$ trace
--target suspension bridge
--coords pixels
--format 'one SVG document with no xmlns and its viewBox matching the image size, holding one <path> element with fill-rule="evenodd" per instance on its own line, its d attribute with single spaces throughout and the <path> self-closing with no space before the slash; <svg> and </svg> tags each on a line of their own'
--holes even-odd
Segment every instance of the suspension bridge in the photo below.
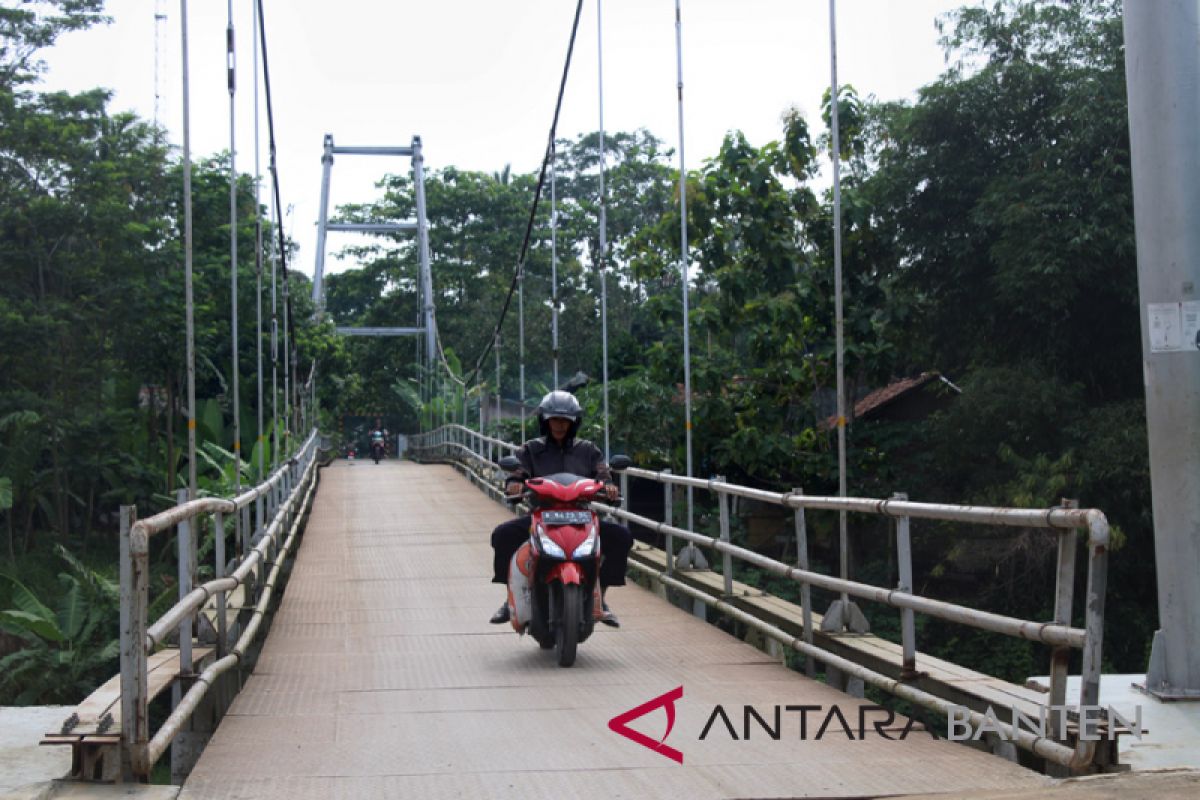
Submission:
<svg viewBox="0 0 1200 800">
<path fill-rule="evenodd" d="M 632 552 L 630 585 L 613 593 L 624 623 L 619 631 L 602 630 L 582 647 L 577 664 L 565 670 L 532 642 L 486 622 L 496 602 L 486 532 L 510 515 L 500 503 L 499 456 L 516 446 L 456 425 L 414 437 L 411 461 L 323 461 L 315 430 L 291 463 L 237 498 L 192 500 L 145 520 L 122 508 L 122 671 L 44 736 L 42 743 L 70 748 L 74 779 L 96 782 L 146 779 L 156 762 L 169 763 L 179 797 L 324 797 L 341 795 L 655 797 L 863 797 L 915 795 L 1035 797 L 1080 787 L 1051 778 L 1157 765 L 1121 741 L 1154 736 L 1158 723 L 1117 702 L 1117 719 L 1094 717 L 1095 740 L 1078 710 L 1105 702 L 1099 669 L 1108 529 L 1103 514 L 1093 509 L 1005 509 L 763 492 L 749 487 L 633 468 L 622 473 L 623 503 L 598 510 L 654 532 Z M 1053 529 L 1060 539 L 1055 621 L 1012 619 L 922 597 L 911 590 L 910 524 L 937 520 Z M 745 564 L 796 580 L 804 590 L 821 589 L 892 607 L 902 620 L 921 614 L 1051 646 L 1046 687 L 1010 684 L 921 653 L 911 624 L 898 644 L 874 637 L 841 611 L 788 603 L 736 578 Z M 899 549 L 902 586 L 872 587 L 808 569 L 807 520 L 843 511 L 889 518 Z M 726 521 L 730 499 L 751 498 L 790 509 L 795 516 L 796 562 L 778 562 L 731 543 L 727 525 L 713 537 L 673 523 L 687 485 L 716 495 Z M 157 620 L 147 621 L 148 541 L 175 528 L 184 565 L 197 530 L 215 529 L 214 578 L 197 586 L 181 571 L 180 601 Z M 863 698 L 868 686 L 941 714 L 957 713 L 983 733 L 973 747 L 947 740 L 946 733 Z M 1115 777 L 1170 796 L 1200 787 L 1198 774 L 1145 772 Z M 1088 540 L 1085 628 L 1070 626 L 1077 529 Z M 612 720 L 675 690 L 670 710 L 656 708 L 629 726 L 651 743 L 670 746 L 678 761 L 614 731 Z M 663 496 L 657 521 L 629 507 L 631 481 L 657 487 Z M 1082 681 L 1069 681 L 1066 666 L 1072 649 L 1083 651 Z M 1061 715 L 1040 734 L 1027 726 L 1048 710 Z M 699 546 L 724 568 L 713 572 L 691 551 Z"/>
<path fill-rule="evenodd" d="M 197 496 L 194 469 L 175 506 L 142 519 L 133 505 L 120 509 L 120 671 L 42 735 L 41 743 L 70 754 L 69 779 L 53 791 L 102 794 L 105 786 L 185 798 L 379 796 L 463 797 L 1023 797 L 1196 796 L 1200 772 L 1158 769 L 1200 767 L 1194 700 L 1200 678 L 1189 666 L 1188 601 L 1169 606 L 1139 693 L 1128 676 L 1102 674 L 1105 614 L 1112 531 L 1102 508 L 1010 508 L 849 496 L 845 481 L 845 400 L 841 369 L 840 205 L 835 202 L 840 487 L 835 497 L 774 491 L 693 475 L 687 253 L 681 252 L 687 466 L 681 475 L 634 466 L 621 472 L 621 505 L 594 503 L 596 511 L 642 532 L 631 554 L 630 585 L 613 593 L 623 627 L 599 630 L 570 669 L 561 669 L 530 641 L 487 623 L 499 593 L 490 583 L 487 532 L 506 519 L 499 459 L 519 446 L 451 422 L 410 435 L 407 457 L 378 464 L 336 458 L 317 425 L 316 365 L 301 383 L 288 330 L 287 270 L 284 262 L 284 416 L 299 445 L 265 479 L 226 498 Z M 420 136 L 403 146 L 338 146 L 327 136 L 313 299 L 320 314 L 326 234 L 339 231 L 416 234 L 422 319 L 416 327 L 342 328 L 343 335 L 422 337 L 426 372 L 476 385 L 514 297 L 522 320 L 520 397 L 525 398 L 523 347 L 524 268 L 538 204 L 546 188 L 554 204 L 557 106 L 521 252 L 496 328 L 463 380 L 448 368 L 437 331 Z M 986 525 L 1047 531 L 1056 541 L 1055 582 L 1044 589 L 1054 610 L 1049 619 L 1020 619 L 923 596 L 912 558 L 912 526 L 947 522 L 965 539 Z M 328 221 L 328 188 L 334 154 L 409 157 L 416 189 L 415 220 L 350 224 Z M 1046 674 L 1018 685 L 921 652 L 918 616 L 1045 645 Z M 845 560 L 848 515 L 873 517 L 888 533 L 876 546 L 894 549 L 898 579 L 886 586 L 852 580 Z M 794 560 L 777 560 L 733 540 L 734 504 L 750 500 L 789 515 Z M 175 537 L 179 598 L 170 609 L 150 619 L 150 543 Z M 814 515 L 836 516 L 842 562 L 834 575 L 813 566 L 809 530 Z M 898 642 L 871 633 L 859 606 L 867 602 L 888 608 L 899 620 Z M 1172 25 L 1170 16 L 1144 11 L 1127 46 L 1136 51 Z M 601 83 L 600 318 L 605 325 L 604 131 Z M 676 2 L 681 207 L 686 210 L 680 15 Z M 752 579 L 764 573 L 798 586 L 799 603 L 771 595 Z M 700 531 L 693 497 L 700 492 L 715 510 L 716 535 Z M 606 326 L 603 357 L 604 452 L 609 455 Z M 1130 74 L 1136 88 L 1162 81 L 1140 63 Z M 273 215 L 282 217 L 272 124 Z M 559 96 L 561 103 L 582 4 L 578 3 Z M 189 360 L 193 371 L 190 254 L 187 285 Z M 1184 560 L 1195 544 L 1159 541 Z M 1189 598 L 1189 575 L 1164 574 Z M 203 565 L 197 542 L 207 532 L 214 544 Z M 266 75 L 266 39 L 259 2 L 257 24 Z M 194 451 L 194 386 L 189 389 L 189 431 Z M 1158 412 L 1151 408 L 1151 439 L 1163 436 Z M 553 379 L 558 384 L 556 287 Z M 236 224 L 230 245 L 236 299 Z M 833 151 L 838 152 L 837 103 L 833 104 Z M 837 89 L 836 55 L 831 62 L 832 95 Z M 688 242 L 686 211 L 681 216 L 681 242 Z M 1166 455 L 1194 465 L 1194 453 Z M 287 258 L 281 231 L 275 259 Z"/>
</svg>

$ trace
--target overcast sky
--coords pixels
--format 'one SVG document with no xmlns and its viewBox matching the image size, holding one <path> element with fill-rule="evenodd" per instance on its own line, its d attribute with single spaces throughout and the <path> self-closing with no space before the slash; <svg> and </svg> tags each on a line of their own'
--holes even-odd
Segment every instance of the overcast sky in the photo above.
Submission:
<svg viewBox="0 0 1200 800">
<path fill-rule="evenodd" d="M 544 150 L 575 6 L 571 0 L 264 0 L 283 203 L 295 207 L 287 228 L 302 247 L 295 268 L 313 273 L 324 133 L 345 145 L 398 145 L 422 136 L 428 170 L 449 165 L 492 172 L 511 164 L 515 171 L 534 171 Z M 779 137 L 781 113 L 794 104 L 817 126 L 820 96 L 831 80 L 828 0 L 682 0 L 685 145 L 688 169 L 715 154 L 726 131 L 740 128 L 756 146 Z M 183 141 L 180 0 L 108 0 L 111 25 L 66 35 L 45 57 L 50 67 L 44 86 L 74 90 L 105 86 L 115 91 L 114 107 L 154 119 L 156 106 L 174 144 Z M 645 127 L 672 147 L 678 146 L 674 0 L 603 0 L 604 125 L 609 132 Z M 937 17 L 967 0 L 838 0 L 838 79 L 880 99 L 908 98 L 945 69 L 934 21 Z M 191 142 L 194 158 L 229 148 L 229 97 L 224 74 L 228 2 L 193 0 L 188 4 L 191 78 Z M 585 1 L 558 133 L 569 138 L 598 127 L 597 0 Z M 240 171 L 254 172 L 252 0 L 235 0 L 237 165 Z M 378 196 L 373 184 L 386 172 L 407 171 L 408 159 L 340 156 L 333 167 L 331 203 L 366 202 Z M 261 168 L 266 173 L 266 111 L 260 114 Z M 329 253 L 350 242 L 346 234 L 332 234 Z M 345 267 L 329 258 L 328 273 Z"/>
</svg>

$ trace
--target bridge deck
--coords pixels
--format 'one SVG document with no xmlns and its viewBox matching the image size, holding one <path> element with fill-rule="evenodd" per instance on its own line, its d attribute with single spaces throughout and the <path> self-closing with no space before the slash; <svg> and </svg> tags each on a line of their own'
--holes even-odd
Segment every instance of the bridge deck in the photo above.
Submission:
<svg viewBox="0 0 1200 800">
<path fill-rule="evenodd" d="M 793 672 L 751 647 L 631 584 L 609 594 L 624 626 L 618 631 L 601 628 L 581 648 L 576 666 L 562 670 L 530 640 L 486 621 L 503 596 L 500 587 L 490 584 L 489 530 L 507 514 L 448 467 L 339 461 L 325 471 L 290 583 L 257 666 L 189 778 L 181 798 L 440 797 L 845 797 L 1037 787 L 1047 779 L 998 758 L 914 732 L 900 742 L 872 735 L 850 742 L 836 721 L 819 741 L 814 730 L 836 704 L 857 735 L 859 701 Z M 608 730 L 608 719 L 682 684 L 685 690 L 668 744 L 684 753 L 683 766 Z M 776 706 L 813 705 L 805 741 L 800 738 L 798 712 L 784 712 L 781 739 L 776 742 L 757 726 L 743 739 L 743 706 L 752 705 L 770 723 Z M 659 709 L 630 725 L 656 740 L 666 731 L 665 713 Z M 719 719 L 703 741 L 698 737 L 717 704 L 726 710 L 739 738 L 737 742 Z"/>
</svg>

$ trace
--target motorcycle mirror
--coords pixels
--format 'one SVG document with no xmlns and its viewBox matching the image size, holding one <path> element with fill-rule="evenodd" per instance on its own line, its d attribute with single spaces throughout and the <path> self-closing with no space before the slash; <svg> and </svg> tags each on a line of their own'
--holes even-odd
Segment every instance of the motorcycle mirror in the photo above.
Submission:
<svg viewBox="0 0 1200 800">
<path fill-rule="evenodd" d="M 610 469 L 617 471 L 622 471 L 632 466 L 632 462 L 631 458 L 625 455 L 617 455 L 612 457 L 610 464 Z"/>
<path fill-rule="evenodd" d="M 510 455 L 505 455 L 499 459 L 498 466 L 503 469 L 510 472 L 519 468 L 520 464 L 519 460 L 516 456 Z"/>
</svg>

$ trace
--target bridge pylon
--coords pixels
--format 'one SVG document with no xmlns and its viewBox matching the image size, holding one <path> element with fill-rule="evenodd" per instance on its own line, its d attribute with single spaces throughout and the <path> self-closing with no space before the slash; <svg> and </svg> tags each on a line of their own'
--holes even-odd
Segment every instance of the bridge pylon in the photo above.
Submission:
<svg viewBox="0 0 1200 800">
<path fill-rule="evenodd" d="M 425 194 L 422 142 L 420 136 L 413 135 L 411 146 L 335 146 L 332 133 L 324 136 L 322 182 L 312 299 L 319 315 L 324 309 L 324 273 L 327 233 L 332 232 L 382 233 L 416 233 L 419 253 L 422 324 L 418 327 L 337 327 L 338 334 L 358 336 L 394 336 L 425 335 L 426 363 L 433 363 L 436 345 L 433 318 L 434 311 Z M 416 207 L 416 220 L 401 222 L 333 223 L 328 221 L 330 181 L 335 155 L 410 157 L 412 166 Z"/>
</svg>

